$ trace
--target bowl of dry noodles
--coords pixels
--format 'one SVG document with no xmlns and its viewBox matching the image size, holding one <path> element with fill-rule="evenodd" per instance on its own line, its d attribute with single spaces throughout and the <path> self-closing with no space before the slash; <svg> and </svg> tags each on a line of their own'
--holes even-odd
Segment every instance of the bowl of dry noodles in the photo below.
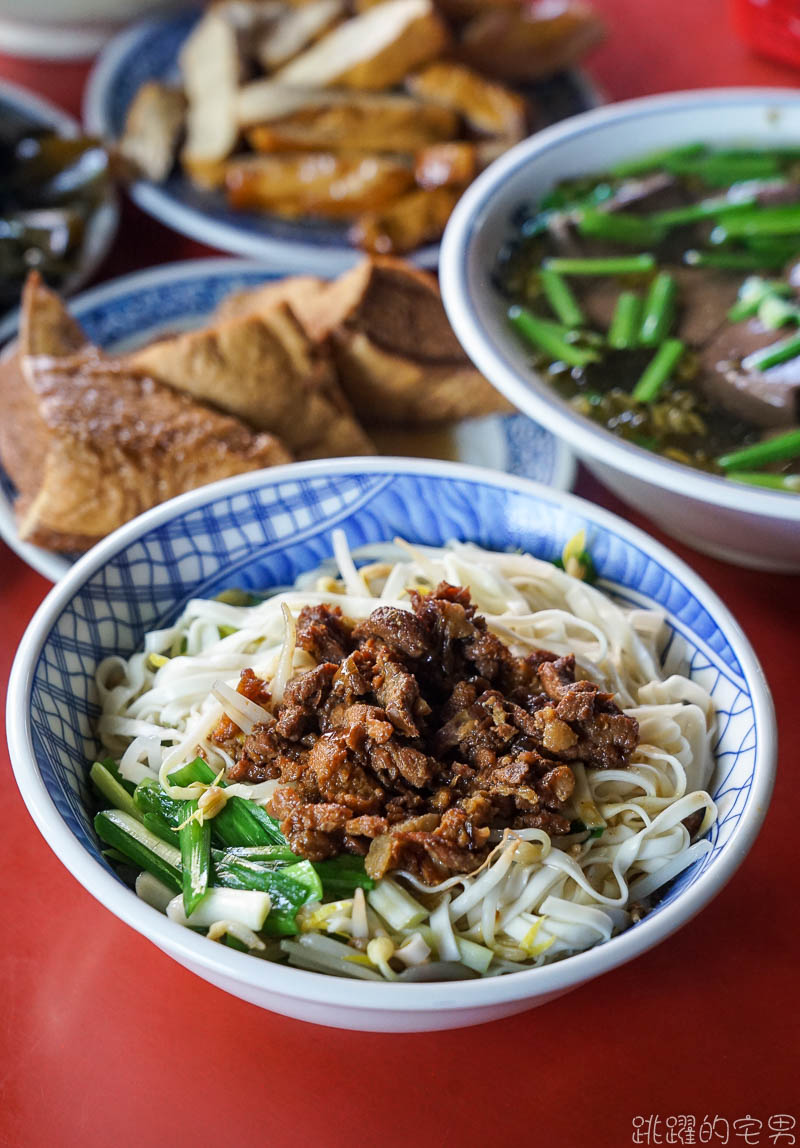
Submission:
<svg viewBox="0 0 800 1148">
<path fill-rule="evenodd" d="M 520 479 L 454 464 L 380 458 L 303 463 L 237 477 L 177 498 L 124 526 L 80 560 L 46 598 L 20 644 L 11 680 L 9 738 L 17 781 L 35 823 L 66 867 L 106 907 L 198 976 L 264 1008 L 319 1023 L 364 1030 L 413 1031 L 479 1023 L 535 1006 L 639 955 L 688 922 L 731 878 L 758 833 L 771 792 L 776 750 L 772 701 L 751 647 L 724 605 L 688 567 L 641 532 L 593 505 Z"/>
</svg>

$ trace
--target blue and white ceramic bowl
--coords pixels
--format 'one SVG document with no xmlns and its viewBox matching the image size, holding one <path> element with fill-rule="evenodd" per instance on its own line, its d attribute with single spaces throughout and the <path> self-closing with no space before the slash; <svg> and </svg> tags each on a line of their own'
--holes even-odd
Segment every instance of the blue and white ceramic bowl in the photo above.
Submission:
<svg viewBox="0 0 800 1148">
<path fill-rule="evenodd" d="M 222 193 L 200 189 L 178 172 L 160 186 L 141 179 L 130 188 L 131 197 L 142 209 L 175 230 L 217 249 L 244 256 L 285 261 L 288 256 L 303 258 L 315 274 L 334 274 L 351 265 L 358 256 L 346 239 L 347 225 L 319 220 L 288 220 L 253 212 L 231 211 Z M 84 103 L 84 119 L 88 130 L 112 141 L 121 137 L 128 108 L 141 85 L 150 79 L 174 84 L 179 81 L 178 52 L 199 16 L 192 12 L 150 19 L 121 32 L 101 53 L 89 78 Z M 597 94 L 580 72 L 561 73 L 536 85 L 532 93 L 542 114 L 549 123 L 592 107 L 598 102 Z M 410 257 L 418 265 L 434 268 L 438 263 L 439 243 L 421 248 Z"/>
<path fill-rule="evenodd" d="M 127 524 L 81 559 L 48 595 L 24 635 L 12 672 L 8 701 L 8 727 L 12 761 L 23 798 L 47 842 L 70 871 L 105 906 L 193 972 L 236 995 L 277 1012 L 328 1025 L 362 1030 L 413 1031 L 463 1026 L 502 1017 L 542 1003 L 644 952 L 687 922 L 727 883 L 754 841 L 771 795 L 776 752 L 774 712 L 763 674 L 743 633 L 720 600 L 686 565 L 646 535 L 589 503 L 526 481 L 469 467 L 415 460 L 368 459 L 301 463 L 228 480 L 180 497 Z M 456 537 L 496 549 L 518 548 L 552 560 L 578 529 L 586 529 L 603 588 L 623 601 L 662 609 L 672 632 L 667 662 L 684 670 L 711 692 L 720 719 L 713 790 L 720 817 L 709 833 L 714 848 L 678 878 L 651 915 L 607 943 L 553 965 L 486 980 L 429 984 L 379 984 L 350 981 L 259 961 L 181 928 L 138 899 L 103 861 L 88 810 L 87 764 L 98 753 L 92 726 L 99 712 L 92 679 L 99 660 L 112 653 L 128 655 L 140 646 L 145 631 L 169 623 L 190 597 L 212 595 L 229 585 L 262 588 L 289 582 L 330 554 L 332 528 L 343 528 L 352 546 L 402 535 L 413 542 L 439 546 Z"/>
<path fill-rule="evenodd" d="M 228 294 L 293 274 L 313 273 L 311 266 L 296 258 L 287 266 L 228 259 L 209 259 L 183 262 L 125 276 L 80 295 L 71 302 L 71 310 L 93 342 L 109 351 L 125 352 L 169 333 L 201 326 Z M 529 478 L 560 489 L 569 489 L 574 479 L 575 461 L 567 445 L 524 415 L 511 415 L 469 420 L 453 426 L 450 437 L 451 456 L 461 461 L 490 467 Z M 55 582 L 70 568 L 74 559 L 23 542 L 18 538 L 13 509 L 14 489 L 0 467 L 0 536 L 32 567 Z M 0 325 L 0 344 L 16 330 L 16 318 Z"/>
</svg>

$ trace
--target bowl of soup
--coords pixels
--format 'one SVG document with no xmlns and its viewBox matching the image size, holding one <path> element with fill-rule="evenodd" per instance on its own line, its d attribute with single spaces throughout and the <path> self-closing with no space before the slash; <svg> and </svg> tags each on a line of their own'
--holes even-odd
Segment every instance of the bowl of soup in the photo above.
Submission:
<svg viewBox="0 0 800 1148">
<path fill-rule="evenodd" d="M 719 558 L 762 569 L 800 571 L 800 272 L 800 96 L 788 90 L 750 89 L 683 93 L 626 102 L 577 117 L 520 145 L 483 174 L 456 208 L 442 248 L 442 292 L 454 329 L 477 366 L 517 407 L 562 436 L 607 486 L 675 537 Z"/>
</svg>

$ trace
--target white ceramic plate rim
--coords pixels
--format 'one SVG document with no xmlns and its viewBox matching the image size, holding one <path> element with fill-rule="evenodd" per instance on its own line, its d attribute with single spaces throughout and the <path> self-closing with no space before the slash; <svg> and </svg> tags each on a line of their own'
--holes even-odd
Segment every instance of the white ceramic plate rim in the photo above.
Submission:
<svg viewBox="0 0 800 1148">
<path fill-rule="evenodd" d="M 735 88 L 688 91 L 633 100 L 585 112 L 544 130 L 514 147 L 477 178 L 457 203 L 443 237 L 439 273 L 443 299 L 451 324 L 476 367 L 516 406 L 574 446 L 578 452 L 639 479 L 718 506 L 742 509 L 742 489 L 733 482 L 676 463 L 618 438 L 604 428 L 576 415 L 533 370 L 525 379 L 480 323 L 469 284 L 468 261 L 473 238 L 492 209 L 492 201 L 497 191 L 511 175 L 553 147 L 590 132 L 602 125 L 637 120 L 644 116 L 703 103 L 734 105 L 738 103 L 800 104 L 800 93 L 788 88 Z M 800 520 L 800 496 L 747 487 L 747 509 L 751 513 L 793 521 Z M 632 154 L 647 150 L 640 144 L 631 148 Z"/>
<path fill-rule="evenodd" d="M 12 764 L 24 802 L 49 846 L 78 881 L 110 911 L 178 959 L 226 981 L 309 1001 L 385 1011 L 472 1009 L 564 991 L 639 956 L 684 925 L 716 896 L 737 870 L 754 841 L 767 810 L 773 784 L 777 746 L 774 708 L 764 674 L 744 633 L 721 600 L 685 563 L 643 532 L 594 504 L 530 481 L 467 465 L 406 459 L 377 458 L 328 460 L 292 464 L 230 479 L 190 492 L 152 509 L 103 540 L 81 559 L 47 595 L 25 632 L 13 664 L 8 693 L 7 725 Z M 601 528 L 608 528 L 658 559 L 704 605 L 724 633 L 739 663 L 752 698 L 759 748 L 750 799 L 740 819 L 733 841 L 680 897 L 657 914 L 602 945 L 552 965 L 487 980 L 404 985 L 355 982 L 254 960 L 245 954 L 211 944 L 146 905 L 91 858 L 64 823 L 44 785 L 36 765 L 30 729 L 30 701 L 33 675 L 44 642 L 58 616 L 80 586 L 111 558 L 153 528 L 192 509 L 255 486 L 336 474 L 377 474 L 433 475 L 488 485 L 535 496 L 585 516 Z"/>
<path fill-rule="evenodd" d="M 269 277 L 319 273 L 317 268 L 308 267 L 299 256 L 291 259 L 291 267 L 283 261 L 243 260 L 227 257 L 190 260 L 167 264 L 160 267 L 129 273 L 80 294 L 70 300 L 70 309 L 80 321 L 82 313 L 126 294 L 133 289 L 145 290 L 167 282 L 179 282 L 238 271 L 262 272 Z M 59 554 L 20 540 L 12 504 L 0 491 L 0 538 L 31 567 L 51 581 L 56 582 L 75 564 Z M 554 435 L 555 464 L 551 484 L 554 489 L 569 490 L 573 484 L 577 465 L 575 457 L 563 439 Z M 0 325 L 0 343 L 14 334 L 17 327 L 17 316 L 13 315 Z"/>
<path fill-rule="evenodd" d="M 0 100 L 6 100 L 14 105 L 22 112 L 52 124 L 58 131 L 71 136 L 79 133 L 80 125 L 72 116 L 46 99 L 18 84 L 0 78 Z"/>
</svg>

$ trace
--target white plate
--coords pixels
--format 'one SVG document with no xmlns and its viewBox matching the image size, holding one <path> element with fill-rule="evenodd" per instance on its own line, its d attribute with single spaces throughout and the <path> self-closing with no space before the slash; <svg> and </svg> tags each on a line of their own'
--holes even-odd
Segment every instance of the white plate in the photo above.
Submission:
<svg viewBox="0 0 800 1148">
<path fill-rule="evenodd" d="M 75 270 L 59 288 L 62 294 L 70 294 L 78 290 L 94 275 L 113 244 L 119 221 L 118 195 L 110 185 L 104 200 L 89 219 L 82 251 Z M 82 130 L 80 124 L 65 112 L 41 97 L 20 86 L 0 80 L 0 118 L 6 120 L 14 118 L 52 128 L 60 134 L 69 137 L 79 135 Z M 8 328 L 16 322 L 14 316 L 0 323 L 0 341 L 7 337 Z"/>
<path fill-rule="evenodd" d="M 291 268 L 234 259 L 209 259 L 183 262 L 128 275 L 81 294 L 71 302 L 71 311 L 81 323 L 92 341 L 109 351 L 123 351 L 142 345 L 165 333 L 201 326 L 220 301 L 231 292 L 291 274 L 309 273 L 309 268 L 293 258 Z M 575 460 L 565 445 L 526 416 L 510 415 L 463 421 L 450 432 L 398 433 L 380 444 L 394 454 L 426 454 L 474 464 L 533 479 L 560 490 L 570 489 L 574 476 Z M 69 568 L 75 559 L 19 541 L 13 511 L 14 487 L 0 468 L 0 536 L 28 564 L 55 583 Z"/>
<path fill-rule="evenodd" d="M 264 214 L 230 210 L 221 192 L 200 190 L 178 172 L 161 185 L 142 180 L 131 185 L 130 194 L 140 208 L 173 229 L 203 243 L 234 254 L 285 262 L 287 258 L 302 257 L 313 274 L 335 274 L 351 265 L 358 256 L 346 238 L 347 225 L 309 219 L 288 220 Z M 149 79 L 176 84 L 179 78 L 177 61 L 180 48 L 198 17 L 194 12 L 152 19 L 139 23 L 114 38 L 99 56 L 88 81 L 84 102 L 84 120 L 88 131 L 114 141 L 121 136 L 128 107 L 142 84 Z M 537 106 L 548 123 L 584 111 L 600 102 L 597 92 L 580 72 L 568 72 L 532 87 Z M 420 266 L 437 267 L 439 243 L 420 248 L 409 257 Z"/>
</svg>

